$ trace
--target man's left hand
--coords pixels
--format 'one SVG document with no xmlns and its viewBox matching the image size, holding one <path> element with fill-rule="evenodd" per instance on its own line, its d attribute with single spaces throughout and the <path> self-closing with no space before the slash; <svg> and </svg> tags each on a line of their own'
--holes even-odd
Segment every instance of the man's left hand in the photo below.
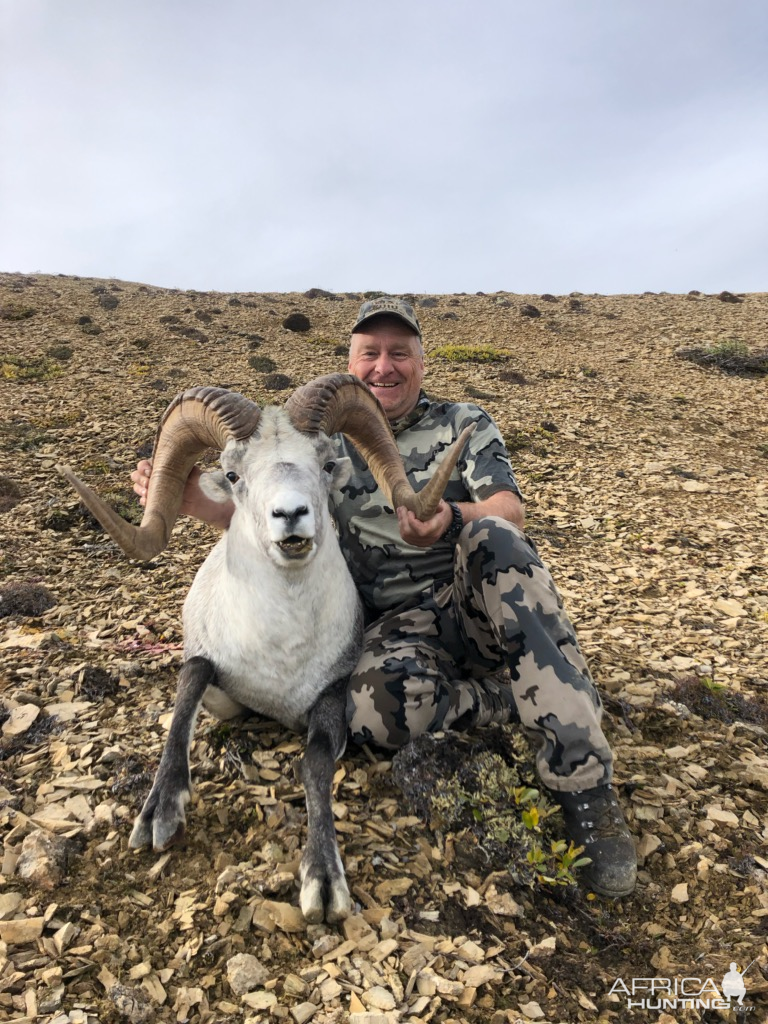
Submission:
<svg viewBox="0 0 768 1024">
<path fill-rule="evenodd" d="M 450 506 L 442 499 L 434 515 L 426 521 L 419 520 L 413 512 L 402 506 L 396 510 L 402 539 L 409 544 L 420 547 L 430 547 L 439 540 L 451 524 L 453 519 Z"/>
</svg>

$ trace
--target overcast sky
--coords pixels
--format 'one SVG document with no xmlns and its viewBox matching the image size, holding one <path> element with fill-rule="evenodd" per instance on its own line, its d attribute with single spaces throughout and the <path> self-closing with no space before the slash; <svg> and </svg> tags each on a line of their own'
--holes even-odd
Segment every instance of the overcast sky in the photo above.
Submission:
<svg viewBox="0 0 768 1024">
<path fill-rule="evenodd" d="M 768 291 L 768 2 L 762 0 L 203 0 L 0 0 L 0 270 L 108 277 L 187 289 L 231 291 L 370 290 L 423 293 L 504 291 L 525 292 Z"/>
</svg>

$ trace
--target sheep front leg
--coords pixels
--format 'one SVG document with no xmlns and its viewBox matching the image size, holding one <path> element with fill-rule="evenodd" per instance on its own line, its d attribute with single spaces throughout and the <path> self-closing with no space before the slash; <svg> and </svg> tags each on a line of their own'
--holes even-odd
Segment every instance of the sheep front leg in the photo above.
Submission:
<svg viewBox="0 0 768 1024">
<path fill-rule="evenodd" d="M 301 888 L 300 903 L 302 913 L 308 922 L 315 923 L 325 920 L 331 924 L 347 918 L 351 908 L 351 902 L 339 851 L 332 811 L 332 785 L 336 759 L 343 753 L 346 743 L 346 700 L 347 678 L 336 682 L 321 695 L 310 713 L 306 752 L 296 771 L 304 786 L 308 820 L 307 844 L 300 865 Z"/>
<path fill-rule="evenodd" d="M 181 840 L 185 830 L 185 806 L 191 795 L 191 776 L 189 764 L 189 750 L 196 720 L 205 690 L 216 682 L 216 672 L 212 663 L 205 658 L 195 657 L 185 662 L 180 673 L 171 727 L 152 788 L 134 825 L 129 841 L 130 848 L 138 848 L 151 845 L 156 851 L 163 851 Z"/>
</svg>

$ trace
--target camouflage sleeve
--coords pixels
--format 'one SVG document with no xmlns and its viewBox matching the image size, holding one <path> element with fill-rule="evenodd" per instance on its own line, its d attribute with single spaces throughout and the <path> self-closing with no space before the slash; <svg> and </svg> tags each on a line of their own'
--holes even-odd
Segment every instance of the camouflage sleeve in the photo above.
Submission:
<svg viewBox="0 0 768 1024">
<path fill-rule="evenodd" d="M 515 476 L 508 453 L 499 429 L 487 412 L 478 406 L 470 404 L 457 405 L 458 414 L 456 424 L 457 434 L 472 421 L 478 425 L 468 442 L 458 466 L 462 481 L 473 501 L 483 501 L 498 492 L 507 490 L 523 497 Z"/>
</svg>

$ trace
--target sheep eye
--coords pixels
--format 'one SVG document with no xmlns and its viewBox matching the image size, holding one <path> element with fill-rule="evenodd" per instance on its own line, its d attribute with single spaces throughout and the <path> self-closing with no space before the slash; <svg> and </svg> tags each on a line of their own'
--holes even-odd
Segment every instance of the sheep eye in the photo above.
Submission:
<svg viewBox="0 0 768 1024">
<path fill-rule="evenodd" d="M 332 473 L 336 466 L 336 462 L 332 460 L 326 463 L 323 467 L 323 471 L 329 474 Z"/>
<path fill-rule="evenodd" d="M 237 482 L 239 478 L 238 474 L 233 471 L 230 471 L 225 474 L 228 481 L 233 484 Z"/>
</svg>

